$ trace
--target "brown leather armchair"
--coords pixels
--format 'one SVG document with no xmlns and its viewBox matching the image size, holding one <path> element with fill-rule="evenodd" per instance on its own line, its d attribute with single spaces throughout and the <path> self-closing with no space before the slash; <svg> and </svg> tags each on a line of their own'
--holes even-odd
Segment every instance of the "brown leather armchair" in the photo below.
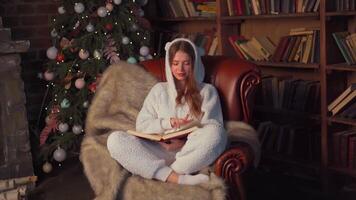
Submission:
<svg viewBox="0 0 356 200">
<path fill-rule="evenodd" d="M 252 113 L 254 102 L 256 87 L 260 82 L 260 76 L 255 65 L 237 58 L 230 58 L 222 56 L 208 56 L 201 58 L 205 66 L 205 82 L 213 84 L 218 90 L 222 106 L 223 113 L 225 122 L 226 120 L 242 121 L 249 123 L 252 117 Z M 215 173 L 226 181 L 229 187 L 229 191 L 230 199 L 246 199 L 245 189 L 242 181 L 243 173 L 251 165 L 254 158 L 253 152 L 250 146 L 244 143 L 238 143 L 236 144 L 232 144 L 215 162 Z M 166 81 L 165 76 L 165 66 L 164 59 L 155 59 L 142 62 L 141 63 L 145 68 L 156 76 L 160 81 Z"/>
</svg>

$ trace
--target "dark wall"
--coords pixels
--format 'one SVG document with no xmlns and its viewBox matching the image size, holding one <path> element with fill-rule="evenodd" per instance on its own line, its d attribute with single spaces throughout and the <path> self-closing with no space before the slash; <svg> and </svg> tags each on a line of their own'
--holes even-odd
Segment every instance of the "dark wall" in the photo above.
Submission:
<svg viewBox="0 0 356 200">
<path fill-rule="evenodd" d="M 28 114 L 28 119 L 30 123 L 30 127 L 35 126 L 39 114 L 41 103 L 44 93 L 46 83 L 38 78 L 38 74 L 44 69 L 44 64 L 46 61 L 46 50 L 51 44 L 51 40 L 49 26 L 49 21 L 50 17 L 57 14 L 57 8 L 60 0 L 0 0 L 0 15 L 3 21 L 3 27 L 11 29 L 13 40 L 29 40 L 31 44 L 28 52 L 21 55 L 22 59 L 22 75 L 25 85 L 25 91 L 27 99 L 26 105 Z"/>
</svg>

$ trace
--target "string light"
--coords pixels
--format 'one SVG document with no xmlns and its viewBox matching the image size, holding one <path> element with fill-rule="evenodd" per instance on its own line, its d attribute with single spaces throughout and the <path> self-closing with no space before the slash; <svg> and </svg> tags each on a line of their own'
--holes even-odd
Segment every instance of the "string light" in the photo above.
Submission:
<svg viewBox="0 0 356 200">
<path fill-rule="evenodd" d="M 115 25 L 119 24 L 117 23 L 119 22 L 115 22 Z"/>
<path fill-rule="evenodd" d="M 47 87 L 49 87 L 48 83 L 46 86 Z"/>
<path fill-rule="evenodd" d="M 60 26 L 63 28 L 64 28 L 64 25 Z"/>
<path fill-rule="evenodd" d="M 69 117 L 70 120 L 73 120 L 73 117 Z"/>
<path fill-rule="evenodd" d="M 140 35 L 139 31 L 138 33 L 137 31 L 137 35 Z"/>
<path fill-rule="evenodd" d="M 54 17 L 53 21 L 55 22 L 56 20 Z"/>
<path fill-rule="evenodd" d="M 74 65 L 77 66 L 79 66 L 79 64 Z"/>
<path fill-rule="evenodd" d="M 57 62 L 55 63 L 58 65 L 61 63 Z"/>
<path fill-rule="evenodd" d="M 69 68 L 68 72 L 72 72 L 71 68 L 70 70 Z"/>
<path fill-rule="evenodd" d="M 46 108 L 45 106 L 45 110 L 48 110 L 47 106 Z"/>
<path fill-rule="evenodd" d="M 148 38 L 144 37 L 142 38 L 145 40 Z"/>
<path fill-rule="evenodd" d="M 129 21 L 131 21 L 131 18 L 128 18 Z"/>
<path fill-rule="evenodd" d="M 131 41 L 130 44 L 133 44 Z"/>
</svg>

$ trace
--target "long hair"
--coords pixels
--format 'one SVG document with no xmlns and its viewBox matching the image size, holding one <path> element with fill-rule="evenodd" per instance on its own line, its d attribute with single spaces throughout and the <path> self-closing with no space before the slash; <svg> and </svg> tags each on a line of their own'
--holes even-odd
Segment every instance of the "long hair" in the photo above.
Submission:
<svg viewBox="0 0 356 200">
<path fill-rule="evenodd" d="M 191 45 L 191 44 L 185 41 L 180 41 L 173 43 L 169 50 L 169 61 L 171 66 L 172 66 L 172 62 L 176 52 L 181 51 L 186 53 L 190 56 L 191 60 L 192 69 L 191 69 L 187 79 L 185 81 L 185 86 L 183 89 L 177 90 L 176 104 L 179 105 L 183 104 L 183 96 L 185 101 L 188 105 L 190 110 L 190 112 L 195 118 L 199 119 L 201 116 L 202 97 L 201 97 L 197 83 L 195 79 L 194 73 L 195 53 L 194 49 Z M 174 79 L 175 81 L 175 76 Z"/>
</svg>

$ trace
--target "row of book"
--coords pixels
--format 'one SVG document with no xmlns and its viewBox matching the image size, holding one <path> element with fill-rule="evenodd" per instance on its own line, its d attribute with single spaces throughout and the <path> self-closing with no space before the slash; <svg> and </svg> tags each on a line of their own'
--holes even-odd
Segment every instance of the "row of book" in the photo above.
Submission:
<svg viewBox="0 0 356 200">
<path fill-rule="evenodd" d="M 229 16 L 254 15 L 266 15 L 270 14 L 289 13 L 297 13 L 316 12 L 319 10 L 320 0 L 227 0 L 228 12 Z"/>
<path fill-rule="evenodd" d="M 335 6 L 336 11 L 355 11 L 356 7 L 356 5 L 355 0 L 334 0 Z"/>
<path fill-rule="evenodd" d="M 216 1 L 214 0 L 207 0 L 203 1 L 195 0 L 158 0 L 158 4 L 160 8 L 162 18 L 163 17 L 175 18 L 186 17 L 184 18 L 193 17 L 203 16 L 206 17 L 211 17 L 216 16 Z"/>
<path fill-rule="evenodd" d="M 212 56 L 217 54 L 218 44 L 218 39 L 216 35 L 216 31 L 214 30 L 205 30 L 205 31 L 197 33 L 183 33 L 168 31 L 161 31 L 157 32 L 154 34 L 155 46 L 157 57 L 163 57 L 165 54 L 165 50 L 164 48 L 166 43 L 173 40 L 173 39 L 183 37 L 183 38 L 187 38 L 194 42 L 195 45 L 203 51 L 205 52 L 205 55 L 209 55 Z"/>
<path fill-rule="evenodd" d="M 356 64 L 356 33 L 349 34 L 351 33 L 348 32 L 336 32 L 331 34 L 333 35 L 333 36 L 339 49 L 341 52 L 345 60 L 348 65 Z"/>
<path fill-rule="evenodd" d="M 304 126 L 300 126 L 291 124 L 277 124 L 270 121 L 264 121 L 259 124 L 257 130 L 262 147 L 262 152 L 271 153 L 275 153 L 287 156 L 293 158 L 301 160 L 311 161 L 315 161 L 320 160 L 320 133 L 316 132 L 313 130 Z"/>
<path fill-rule="evenodd" d="M 244 59 L 254 61 L 262 61 L 285 62 L 311 63 L 315 63 L 319 62 L 320 53 L 319 40 L 320 31 L 306 28 L 295 28 L 297 29 L 292 29 L 288 35 L 281 38 L 277 46 L 274 45 L 268 37 L 254 37 L 249 40 L 242 36 L 235 35 L 229 36 L 229 42 L 233 47 L 238 56 Z"/>
<path fill-rule="evenodd" d="M 335 166 L 340 167 L 354 169 L 356 169 L 356 130 L 354 129 L 350 129 L 352 130 L 347 130 L 334 133 L 332 136 L 332 143 L 333 147 L 332 158 L 332 162 Z"/>
<path fill-rule="evenodd" d="M 353 83 L 336 98 L 328 105 L 328 111 L 334 116 L 336 115 L 345 118 L 352 118 L 352 119 L 356 118 L 356 83 Z"/>
<path fill-rule="evenodd" d="M 277 109 L 285 109 L 311 113 L 318 113 L 320 110 L 320 82 L 316 81 L 302 80 L 293 78 L 288 76 L 284 77 L 264 76 L 262 79 L 261 89 L 262 101 L 263 106 L 270 106 Z"/>
</svg>

